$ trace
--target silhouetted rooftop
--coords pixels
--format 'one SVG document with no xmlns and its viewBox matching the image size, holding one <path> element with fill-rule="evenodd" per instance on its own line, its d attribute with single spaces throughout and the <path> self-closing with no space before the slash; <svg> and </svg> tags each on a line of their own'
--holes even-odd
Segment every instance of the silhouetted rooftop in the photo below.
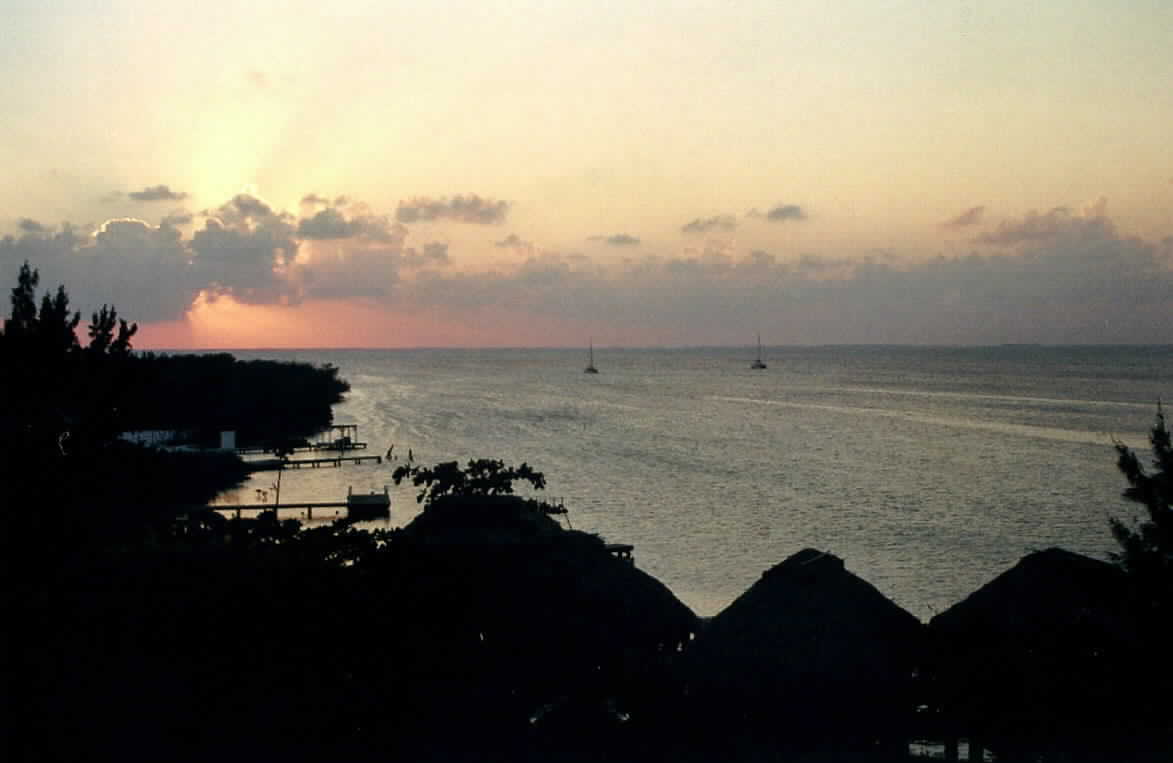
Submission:
<svg viewBox="0 0 1173 763">
<path fill-rule="evenodd" d="M 929 629 L 941 634 L 981 640 L 1068 639 L 1075 629 L 1084 631 L 1091 628 L 1119 642 L 1130 641 L 1137 635 L 1126 613 L 1127 581 L 1123 572 L 1109 563 L 1058 548 L 1052 548 L 1026 555 L 1014 566 L 954 606 L 932 618 Z"/>
<path fill-rule="evenodd" d="M 903 686 L 908 680 L 923 629 L 922 623 L 845 567 L 842 559 L 828 553 L 805 548 L 774 567 L 708 624 L 686 655 L 688 680 L 696 689 L 810 698 L 833 694 L 838 686 L 849 686 L 852 700 L 870 692 Z"/>
</svg>

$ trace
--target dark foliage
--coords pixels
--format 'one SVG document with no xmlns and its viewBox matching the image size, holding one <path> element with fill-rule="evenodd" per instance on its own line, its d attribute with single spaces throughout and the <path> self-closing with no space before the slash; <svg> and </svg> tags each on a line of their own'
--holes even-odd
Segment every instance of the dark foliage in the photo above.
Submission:
<svg viewBox="0 0 1173 763">
<path fill-rule="evenodd" d="M 8 558 L 20 569 L 19 561 L 34 557 L 40 566 L 55 564 L 78 550 L 139 541 L 186 504 L 206 502 L 218 492 L 241 482 L 246 475 L 242 464 L 234 456 L 167 453 L 122 442 L 117 436 L 131 427 L 130 413 L 139 402 L 138 358 L 130 345 L 138 327 L 119 318 L 116 309 L 106 305 L 93 315 L 84 346 L 76 337 L 81 315 L 71 311 L 64 286 L 42 298 L 39 311 L 35 307 L 39 273 L 25 264 L 11 295 L 11 312 L 0 338 L 0 427 L 0 475 L 5 492 L 4 534 Z"/>
<path fill-rule="evenodd" d="M 657 685 L 666 661 L 695 628 L 695 617 L 659 583 L 608 553 L 598 537 L 563 530 L 524 499 L 512 497 L 448 497 L 404 530 L 369 534 L 342 523 L 307 530 L 268 513 L 255 520 L 231 520 L 211 512 L 195 512 L 144 545 L 80 558 L 53 575 L 54 607 L 30 610 L 41 640 L 26 650 L 25 721 L 39 752 L 49 759 L 135 744 L 136 748 L 241 759 L 257 752 L 310 759 L 347 750 L 379 760 L 398 753 L 411 760 L 427 754 L 439 760 L 492 748 L 505 759 L 544 758 L 536 751 L 547 742 L 569 750 L 616 743 L 630 718 L 646 721 L 656 705 L 647 687 Z"/>
<path fill-rule="evenodd" d="M 452 496 L 485 496 L 512 495 L 514 491 L 513 482 L 528 482 L 533 490 L 542 490 L 546 487 L 544 474 L 535 470 L 526 463 L 516 467 L 505 465 L 503 461 L 491 459 L 470 459 L 463 470 L 456 461 L 444 462 L 428 467 L 412 464 L 403 465 L 395 469 L 392 476 L 396 485 L 409 478 L 416 487 L 422 487 L 416 499 L 427 510 L 440 499 Z M 564 506 L 541 501 L 531 501 L 532 506 L 546 514 L 566 514 Z"/>
<path fill-rule="evenodd" d="M 1158 404 L 1156 420 L 1150 434 L 1152 456 L 1151 471 L 1144 466 L 1137 454 L 1122 444 L 1117 442 L 1118 466 L 1130 485 L 1123 493 L 1125 498 L 1143 507 L 1146 516 L 1138 522 L 1133 524 L 1117 518 L 1110 519 L 1112 531 L 1122 550 L 1112 556 L 1130 575 L 1136 583 L 1142 606 L 1147 610 L 1147 619 L 1157 628 L 1168 634 L 1168 629 L 1173 626 L 1173 445 L 1162 407 Z"/>
<path fill-rule="evenodd" d="M 75 333 L 81 314 L 69 310 L 69 298 L 63 286 L 53 296 L 45 294 L 37 311 L 36 292 L 40 274 L 25 262 L 20 271 L 17 285 L 11 292 L 11 313 L 0 336 L 0 393 L 6 403 L 0 411 L 0 430 L 8 434 L 7 443 L 13 448 L 55 449 L 63 454 L 110 440 L 119 430 L 119 419 L 126 400 L 130 339 L 138 328 L 121 322 L 115 337 L 116 311 L 104 306 L 89 328 L 90 344 L 81 347 Z"/>
<path fill-rule="evenodd" d="M 24 268 L 0 344 L 4 407 L 2 438 L 8 552 L 12 653 L 21 656 L 10 672 L 15 760 L 189 755 L 235 759 L 321 759 L 344 750 L 386 759 L 388 754 L 480 749 L 495 740 L 521 755 L 543 738 L 559 745 L 588 727 L 607 736 L 621 732 L 621 711 L 654 707 L 649 690 L 659 666 L 695 628 L 695 617 L 660 584 L 609 553 L 598 537 L 564 530 L 549 516 L 562 508 L 510 495 L 518 479 L 537 491 L 545 486 L 542 473 L 489 460 L 404 472 L 425 489 L 429 511 L 404 531 L 369 534 L 344 523 L 309 530 L 269 512 L 254 520 L 231 520 L 197 505 L 244 476 L 241 461 L 229 453 L 203 456 L 145 448 L 118 440 L 117 433 L 134 428 L 235 428 L 245 437 L 295 438 L 329 423 L 329 406 L 347 390 L 334 369 L 270 363 L 239 363 L 227 355 L 159 357 L 132 353 L 133 328 L 106 306 L 93 316 L 86 346 L 75 338 L 79 320 L 62 288 L 35 310 L 37 272 Z"/>
<path fill-rule="evenodd" d="M 316 367 L 302 363 L 259 360 L 241 361 L 226 353 L 199 355 L 158 355 L 147 353 L 134 359 L 133 405 L 125 412 L 131 429 L 173 429 L 194 432 L 197 440 L 210 444 L 216 442 L 220 429 L 236 430 L 239 444 L 269 444 L 300 440 L 325 429 L 332 423 L 331 406 L 341 401 L 349 388 L 334 366 Z"/>
</svg>

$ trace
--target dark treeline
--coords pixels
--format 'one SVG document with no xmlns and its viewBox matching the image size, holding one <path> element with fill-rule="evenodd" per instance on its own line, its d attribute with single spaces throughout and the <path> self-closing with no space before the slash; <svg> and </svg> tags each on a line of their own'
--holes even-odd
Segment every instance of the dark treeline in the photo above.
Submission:
<svg viewBox="0 0 1173 763">
<path fill-rule="evenodd" d="M 922 624 L 829 554 L 807 549 L 776 565 L 716 618 L 703 623 L 664 586 L 590 534 L 561 527 L 564 506 L 512 495 L 515 480 L 541 490 L 542 473 L 491 459 L 400 468 L 394 478 L 415 483 L 424 511 L 402 530 L 363 533 L 345 522 L 309 529 L 269 513 L 247 521 L 192 507 L 244 477 L 239 458 L 158 451 L 119 441 L 118 434 L 131 427 L 212 430 L 227 424 L 256 437 L 275 431 L 289 404 L 302 422 L 319 421 L 346 387 L 333 368 L 312 372 L 286 364 L 240 364 L 225 356 L 155 358 L 132 353 L 133 329 L 105 307 L 89 325 L 89 343 L 78 342 L 64 289 L 35 306 L 36 272 L 24 269 L 0 340 L 4 506 L 11 747 L 14 760 L 122 759 L 327 760 L 903 761 L 911 738 L 980 742 L 1004 761 L 1159 761 L 1173 748 L 1173 726 L 1168 720 L 1173 671 L 1167 656 L 1173 602 L 1170 439 L 1160 410 L 1153 431 L 1153 467 L 1123 447 L 1119 455 L 1130 498 L 1146 511 L 1140 523 L 1114 522 L 1121 549 L 1117 566 L 1058 551 L 1034 555 L 928 624 Z M 247 403 L 257 418 L 223 421 Z M 278 431 L 281 437 L 299 436 L 298 424 Z M 180 401 L 168 415 L 167 395 Z"/>
<path fill-rule="evenodd" d="M 226 354 L 165 356 L 135 353 L 131 346 L 138 327 L 119 317 L 115 309 L 104 305 L 86 325 L 71 308 L 64 286 L 38 297 L 39 274 L 26 263 L 10 295 L 11 311 L 0 332 L 0 473 L 4 485 L 5 523 L 5 546 L 13 555 L 28 551 L 27 538 L 54 537 L 54 545 L 34 552 L 41 555 L 156 530 L 153 523 L 170 521 L 176 507 L 204 504 L 221 491 L 241 483 L 248 471 L 234 454 L 169 452 L 137 446 L 121 439 L 122 433 L 146 429 L 175 430 L 201 444 L 215 444 L 218 429 L 237 429 L 241 439 L 290 440 L 305 438 L 330 425 L 332 408 L 349 388 L 334 368 L 264 361 L 241 362 Z"/>
<path fill-rule="evenodd" d="M 317 367 L 302 363 L 261 360 L 241 361 L 226 353 L 195 355 L 160 355 L 146 353 L 133 358 L 128 406 L 123 417 L 126 427 L 134 430 L 175 429 L 194 433 L 203 442 L 214 443 L 219 429 L 236 430 L 239 444 L 255 444 L 305 438 L 328 427 L 332 421 L 331 406 L 341 401 L 349 386 L 332 366 Z"/>
</svg>

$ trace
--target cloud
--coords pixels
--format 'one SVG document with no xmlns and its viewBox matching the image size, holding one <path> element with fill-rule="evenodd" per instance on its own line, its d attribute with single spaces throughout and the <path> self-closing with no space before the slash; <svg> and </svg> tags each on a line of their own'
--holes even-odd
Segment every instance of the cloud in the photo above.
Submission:
<svg viewBox="0 0 1173 763">
<path fill-rule="evenodd" d="M 182 316 L 198 292 L 199 284 L 189 273 L 189 252 L 176 229 L 157 227 L 133 218 L 121 218 L 106 222 L 91 234 L 66 222 L 60 231 L 26 231 L 21 236 L 0 238 L 0 277 L 6 283 L 15 283 L 17 269 L 26 260 L 41 273 L 43 288 L 48 289 L 64 283 L 72 299 L 72 306 L 87 315 L 103 304 L 116 305 L 128 319 L 143 321 L 171 320 Z"/>
<path fill-rule="evenodd" d="M 777 261 L 775 256 L 763 250 L 752 250 L 746 260 L 746 264 L 752 267 L 761 268 L 768 268 L 773 266 Z"/>
<path fill-rule="evenodd" d="M 1033 210 L 1020 219 L 1002 221 L 996 230 L 979 235 L 974 239 L 975 243 L 1007 247 L 1028 244 L 1040 244 L 1061 239 L 1114 236 L 1114 228 L 1106 213 L 1107 200 L 1102 197 L 1083 207 L 1078 213 L 1074 213 L 1067 207 L 1056 207 L 1043 214 Z"/>
<path fill-rule="evenodd" d="M 442 262 L 446 264 L 449 262 L 448 251 L 448 243 L 432 242 L 424 245 L 424 257 L 431 260 Z"/>
<path fill-rule="evenodd" d="M 706 233 L 714 230 L 725 231 L 730 231 L 735 229 L 737 225 L 736 218 L 731 215 L 721 215 L 703 219 L 697 218 L 681 227 L 682 233 Z"/>
<path fill-rule="evenodd" d="M 311 261 L 301 268 L 298 275 L 306 299 L 360 299 L 386 301 L 390 299 L 400 278 L 400 272 L 403 266 L 401 241 L 388 245 L 339 249 L 333 247 L 327 252 L 315 253 Z"/>
<path fill-rule="evenodd" d="M 497 224 L 504 221 L 510 208 L 509 202 L 486 199 L 473 194 L 465 196 L 459 195 L 449 198 L 434 199 L 426 197 L 417 197 L 405 202 L 400 202 L 395 215 L 399 222 L 408 223 L 448 220 L 456 222 L 478 224 Z"/>
<path fill-rule="evenodd" d="M 533 256 L 539 252 L 539 248 L 531 241 L 527 241 L 515 234 L 510 234 L 503 239 L 492 242 L 495 247 L 509 249 L 516 255 L 525 257 L 528 256 Z"/>
<path fill-rule="evenodd" d="M 601 241 L 612 246 L 635 246 L 640 244 L 640 238 L 624 233 L 606 236 L 602 235 L 591 236 L 586 240 L 591 241 Z"/>
<path fill-rule="evenodd" d="M 0 240 L 0 283 L 12 284 L 23 260 L 41 269 L 43 284 L 64 283 L 84 313 L 113 302 L 130 319 L 146 322 L 181 318 L 201 293 L 208 299 L 229 295 L 243 302 L 292 305 L 315 299 L 360 299 L 390 310 L 438 316 L 468 326 L 497 326 L 504 315 L 535 337 L 548 326 L 597 326 L 631 343 L 726 344 L 742 340 L 749 325 L 776 342 L 835 343 L 1167 342 L 1173 331 L 1173 239 L 1151 242 L 1118 233 L 1102 199 L 1075 213 L 1062 207 L 1007 221 L 995 232 L 1000 248 L 915 262 L 888 251 L 745 251 L 715 238 L 671 256 L 643 256 L 640 248 L 629 247 L 622 258 L 514 249 L 520 256 L 500 257 L 487 265 L 454 267 L 448 243 L 435 241 L 407 246 L 408 229 L 355 203 L 326 217 L 297 217 L 244 194 L 211 211 L 196 231 L 129 218 L 112 219 L 92 230 L 66 222 L 58 226 L 28 225 Z M 633 235 L 596 236 L 600 242 Z M 495 243 L 526 243 L 508 236 Z"/>
<path fill-rule="evenodd" d="M 745 253 L 714 246 L 670 256 L 631 257 L 620 263 L 601 263 L 579 256 L 548 254 L 478 272 L 447 272 L 400 284 L 396 297 L 401 303 L 474 322 L 481 309 L 515 314 L 519 326 L 570 321 L 598 327 L 631 343 L 726 344 L 737 341 L 745 326 L 759 326 L 773 341 L 803 343 L 981 343 L 1023 342 L 1064 343 L 1103 342 L 1163 343 L 1173 334 L 1173 239 L 1154 243 L 1120 235 L 1105 222 L 1077 229 L 1078 234 L 1031 242 L 1011 253 L 963 255 L 912 262 L 886 250 L 856 255 L 814 252 L 783 258 L 760 249 Z M 1085 214 L 1088 221 L 1097 215 L 1094 204 Z"/>
<path fill-rule="evenodd" d="M 219 219 L 212 218 L 206 221 L 203 229 L 195 233 L 191 241 L 191 248 L 196 254 L 195 262 L 209 289 L 214 295 L 230 295 L 241 302 L 255 304 L 298 303 L 297 284 L 282 275 L 292 263 L 297 251 L 297 242 L 289 237 L 290 232 L 263 226 L 251 229 L 225 226 Z"/>
<path fill-rule="evenodd" d="M 327 206 L 330 205 L 330 200 L 315 193 L 311 193 L 306 195 L 301 199 L 300 204 L 305 205 L 323 205 Z"/>
<path fill-rule="evenodd" d="M 93 237 L 93 245 L 79 250 L 88 272 L 83 288 L 88 292 L 97 291 L 106 295 L 131 319 L 148 321 L 160 316 L 166 319 L 178 318 L 189 308 L 203 285 L 198 274 L 191 270 L 191 253 L 178 230 L 165 226 L 156 227 L 138 219 L 125 218 L 108 221 L 100 227 Z"/>
<path fill-rule="evenodd" d="M 347 238 L 355 234 L 349 221 L 345 219 L 341 213 L 331 207 L 319 212 L 310 218 L 304 218 L 300 220 L 297 231 L 300 237 L 315 239 L 336 239 Z"/>
<path fill-rule="evenodd" d="M 65 283 L 78 307 L 88 312 L 104 303 L 117 305 L 128 318 L 146 322 L 181 319 L 202 293 L 209 302 L 226 295 L 244 303 L 294 305 L 310 298 L 388 297 L 398 281 L 407 229 L 385 216 L 368 215 L 361 204 L 350 207 L 363 213 L 350 215 L 331 209 L 326 217 L 315 215 L 301 220 L 252 195 L 240 194 L 217 208 L 203 211 L 204 225 L 187 236 L 176 226 L 192 224 L 194 217 L 182 209 L 162 218 L 158 227 L 136 218 L 112 218 L 90 232 L 65 222 L 58 233 L 31 220 L 18 226 L 20 234 L 0 239 L 0 276 L 13 283 L 20 264 L 27 260 L 42 271 L 43 283 Z M 424 245 L 419 262 L 432 266 L 448 265 L 447 244 L 435 243 Z"/>
<path fill-rule="evenodd" d="M 401 256 L 404 267 L 415 269 L 431 266 L 446 267 L 452 263 L 448 252 L 449 244 L 440 242 L 430 242 L 423 246 L 422 252 L 418 252 L 414 249 L 406 249 Z"/>
<path fill-rule="evenodd" d="M 218 214 L 225 219 L 253 219 L 266 218 L 274 216 L 274 211 L 267 203 L 249 194 L 237 194 L 231 201 L 219 208 Z"/>
<path fill-rule="evenodd" d="M 364 237 L 374 241 L 391 242 L 400 233 L 396 230 L 403 227 L 397 223 L 393 223 L 387 216 L 358 215 L 348 218 L 335 208 L 327 208 L 308 218 L 303 218 L 298 222 L 297 235 L 304 239 L 325 240 Z"/>
<path fill-rule="evenodd" d="M 131 200 L 142 202 L 167 201 L 180 201 L 188 198 L 188 193 L 173 191 L 166 185 L 158 185 L 147 187 L 140 191 L 126 193 Z"/>
<path fill-rule="evenodd" d="M 942 223 L 941 227 L 948 229 L 957 229 L 979 224 L 984 216 L 985 208 L 984 204 L 964 210 L 956 216 Z"/>
<path fill-rule="evenodd" d="M 765 216 L 768 221 L 775 222 L 782 222 L 792 220 L 802 220 L 806 219 L 807 215 L 800 206 L 792 204 L 774 206 Z"/>
<path fill-rule="evenodd" d="M 515 234 L 511 233 L 504 239 L 494 242 L 494 246 L 506 248 L 523 247 L 528 246 L 528 242 L 523 241 L 520 237 Z"/>
<path fill-rule="evenodd" d="M 302 298 L 295 263 L 299 247 L 293 215 L 273 210 L 266 202 L 248 194 L 239 194 L 213 212 L 206 213 L 205 227 L 195 233 L 189 243 L 193 254 L 193 269 L 207 284 L 207 292 L 212 296 L 229 295 L 241 302 L 255 304 L 296 304 Z"/>
<path fill-rule="evenodd" d="M 28 218 L 21 218 L 19 221 L 19 227 L 22 232 L 27 233 L 43 233 L 48 232 L 48 228 L 35 220 Z"/>
</svg>

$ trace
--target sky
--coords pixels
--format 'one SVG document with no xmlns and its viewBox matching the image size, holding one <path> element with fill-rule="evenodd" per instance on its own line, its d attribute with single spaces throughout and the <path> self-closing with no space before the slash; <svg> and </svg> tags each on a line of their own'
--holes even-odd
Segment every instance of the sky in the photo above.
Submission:
<svg viewBox="0 0 1173 763">
<path fill-rule="evenodd" d="M 509 346 L 751 345 L 824 344 L 1170 343 L 1173 337 L 1173 5 L 1165 0 L 912 0 L 570 1 L 354 1 L 0 0 L 0 168 L 0 286 L 12 283 L 25 260 L 40 271 L 43 288 L 63 283 L 83 315 L 106 303 L 139 324 L 138 348 Z"/>
</svg>

